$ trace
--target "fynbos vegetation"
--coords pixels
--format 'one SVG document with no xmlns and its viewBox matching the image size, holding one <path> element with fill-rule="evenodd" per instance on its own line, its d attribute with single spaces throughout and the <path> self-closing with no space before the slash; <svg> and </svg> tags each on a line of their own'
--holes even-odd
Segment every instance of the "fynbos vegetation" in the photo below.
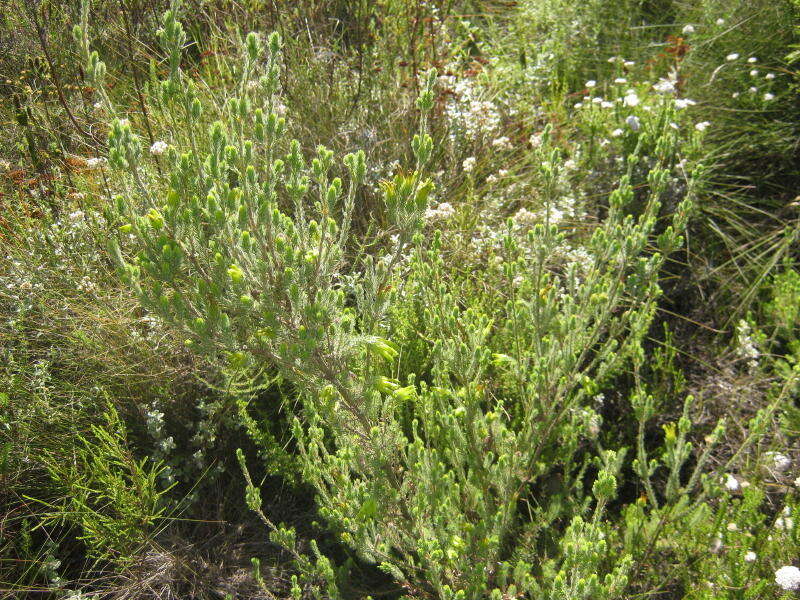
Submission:
<svg viewBox="0 0 800 600">
<path fill-rule="evenodd" d="M 800 292 L 796 150 L 800 7 L 788 0 L 654 2 L 373 2 L 119 2 L 12 2 L 0 25 L 8 51 L 0 64 L 5 141 L 0 142 L 0 312 L 0 509 L 0 598 L 275 598 L 448 600 L 690 598 L 789 599 L 800 591 L 800 539 L 793 522 L 800 505 Z"/>
</svg>

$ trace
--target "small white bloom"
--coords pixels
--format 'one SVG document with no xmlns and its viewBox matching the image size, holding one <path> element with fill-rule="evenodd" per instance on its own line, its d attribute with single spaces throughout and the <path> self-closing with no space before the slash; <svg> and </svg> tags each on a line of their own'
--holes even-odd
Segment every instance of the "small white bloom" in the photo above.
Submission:
<svg viewBox="0 0 800 600">
<path fill-rule="evenodd" d="M 794 485 L 799 488 L 800 488 L 800 476 L 798 476 L 794 481 Z"/>
<path fill-rule="evenodd" d="M 612 130 L 611 135 L 613 137 L 620 137 L 624 133 L 623 129 L 619 128 Z"/>
<path fill-rule="evenodd" d="M 765 75 L 765 79 L 770 80 L 774 80 L 776 76 L 774 73 L 769 73 Z"/>
<path fill-rule="evenodd" d="M 101 157 L 97 158 L 89 158 L 86 163 L 88 167 L 93 169 L 100 167 L 108 161 L 104 158 Z"/>
<path fill-rule="evenodd" d="M 614 80 L 614 83 L 619 84 L 625 84 L 627 83 L 627 79 L 623 77 L 619 77 Z"/>
<path fill-rule="evenodd" d="M 670 122 L 669 124 L 671 128 L 675 130 L 679 130 L 680 128 L 678 124 L 674 122 Z"/>
<path fill-rule="evenodd" d="M 471 156 L 465 159 L 462 163 L 462 167 L 465 172 L 471 172 L 474 168 L 476 164 L 476 158 Z"/>
<path fill-rule="evenodd" d="M 591 100 L 593 104 L 600 104 L 603 102 L 603 98 L 599 97 L 595 97 Z"/>
<path fill-rule="evenodd" d="M 726 21 L 722 18 L 718 18 L 716 21 L 716 25 L 718 25 L 719 26 L 724 24 L 725 22 Z"/>
<path fill-rule="evenodd" d="M 722 540 L 719 534 L 712 542 L 710 550 L 713 554 L 717 554 L 723 549 L 724 545 Z"/>
<path fill-rule="evenodd" d="M 736 477 L 729 473 L 726 478 L 725 485 L 726 489 L 730 491 L 735 491 L 739 490 L 740 486 L 738 479 Z"/>
<path fill-rule="evenodd" d="M 528 140 L 532 147 L 536 148 L 540 146 L 542 142 L 542 138 L 540 134 L 532 134 L 529 138 L 529 140 Z"/>
<path fill-rule="evenodd" d="M 678 109 L 683 109 L 689 106 L 696 105 L 696 101 L 689 99 L 675 99 L 675 107 Z"/>
<path fill-rule="evenodd" d="M 755 93 L 758 92 L 758 88 L 754 86 L 751 86 L 749 89 L 749 90 L 751 93 Z"/>
<path fill-rule="evenodd" d="M 738 526 L 736 523 L 732 522 L 730 522 L 727 526 L 727 530 L 733 532 L 738 531 Z"/>
<path fill-rule="evenodd" d="M 501 137 L 497 138 L 492 141 L 492 145 L 497 148 L 509 149 L 511 146 L 510 140 L 506 135 Z"/>
<path fill-rule="evenodd" d="M 726 56 L 726 60 L 730 62 L 737 60 L 739 58 L 739 54 L 737 53 L 731 53 Z"/>
<path fill-rule="evenodd" d="M 757 77 L 759 73 L 760 72 L 756 69 L 754 69 L 749 72 L 749 73 L 751 77 Z"/>
<path fill-rule="evenodd" d="M 490 184 L 494 184 L 498 182 L 498 178 L 496 175 L 492 174 L 488 176 L 487 175 L 486 182 Z"/>
<path fill-rule="evenodd" d="M 509 173 L 510 172 L 506 169 L 501 169 L 498 171 L 498 175 L 501 177 L 507 177 Z"/>
<path fill-rule="evenodd" d="M 694 33 L 695 29 L 692 24 L 688 24 L 683 27 L 682 32 L 684 35 L 688 35 Z"/>
<path fill-rule="evenodd" d="M 800 569 L 794 566 L 784 566 L 775 571 L 775 581 L 778 586 L 785 590 L 795 590 L 800 589 Z"/>
<path fill-rule="evenodd" d="M 697 123 L 694 128 L 698 131 L 704 131 L 710 124 L 710 122 L 706 121 L 702 121 L 704 122 Z"/>
<path fill-rule="evenodd" d="M 579 102 L 574 105 L 575 110 L 576 109 L 579 109 L 583 107 L 583 103 L 581 102 Z"/>
<path fill-rule="evenodd" d="M 624 67 L 628 68 L 632 68 L 635 64 L 635 63 L 636 62 L 627 60 L 623 62 Z"/>
<path fill-rule="evenodd" d="M 634 92 L 628 92 L 625 96 L 623 101 L 624 105 L 630 107 L 634 107 L 638 105 L 640 101 L 638 95 Z"/>
<path fill-rule="evenodd" d="M 752 56 L 754 57 L 749 57 L 747 60 L 748 63 L 752 64 L 756 63 L 758 59 L 757 58 L 757 57 Z"/>
<path fill-rule="evenodd" d="M 787 456 L 779 452 L 770 452 L 765 453 L 772 463 L 772 465 L 777 472 L 782 473 L 789 469 L 791 465 L 791 459 Z"/>
<path fill-rule="evenodd" d="M 788 516 L 782 516 L 777 518 L 774 524 L 775 528 L 782 531 L 789 531 L 793 529 L 793 519 Z"/>
<path fill-rule="evenodd" d="M 76 211 L 69 213 L 68 218 L 72 221 L 76 221 L 81 220 L 84 216 L 84 212 L 80 210 L 76 210 Z"/>
<path fill-rule="evenodd" d="M 587 82 L 586 80 L 585 87 L 588 88 L 594 88 L 597 84 L 596 80 L 588 80 Z"/>
<path fill-rule="evenodd" d="M 740 94 L 740 92 L 735 92 L 732 94 L 732 98 L 736 99 L 739 98 Z"/>
<path fill-rule="evenodd" d="M 657 92 L 663 94 L 670 94 L 675 92 L 676 90 L 674 83 L 671 80 L 662 78 L 659 82 L 653 85 L 653 89 Z"/>
<path fill-rule="evenodd" d="M 609 101 L 605 101 L 605 100 L 600 103 L 601 108 L 613 108 L 613 103 Z"/>
<path fill-rule="evenodd" d="M 765 93 L 764 96 L 764 100 L 766 101 L 770 101 L 774 99 L 775 98 L 774 94 L 770 93 Z"/>
<path fill-rule="evenodd" d="M 640 127 L 640 122 L 639 118 L 634 115 L 631 115 L 626 118 L 626 123 L 634 132 L 639 131 Z"/>
<path fill-rule="evenodd" d="M 757 557 L 756 553 L 753 551 L 748 551 L 744 556 L 744 561 L 750 563 L 755 562 L 755 561 Z"/>
<path fill-rule="evenodd" d="M 102 109 L 103 106 L 101 102 L 98 101 L 93 104 L 93 108 L 96 110 L 98 110 Z"/>
<path fill-rule="evenodd" d="M 150 149 L 150 153 L 154 155 L 161 155 L 167 150 L 168 146 L 167 142 L 161 141 L 156 141 L 151 145 Z"/>
</svg>

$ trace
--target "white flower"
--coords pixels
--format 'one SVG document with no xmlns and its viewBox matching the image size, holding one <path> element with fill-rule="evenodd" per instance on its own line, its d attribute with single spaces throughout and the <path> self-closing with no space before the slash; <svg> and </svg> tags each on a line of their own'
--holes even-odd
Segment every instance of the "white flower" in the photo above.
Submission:
<svg viewBox="0 0 800 600">
<path fill-rule="evenodd" d="M 625 96 L 623 101 L 624 105 L 630 107 L 634 107 L 638 105 L 640 101 L 638 95 L 633 91 L 629 91 Z"/>
<path fill-rule="evenodd" d="M 726 60 L 730 62 L 737 60 L 739 58 L 739 54 L 737 53 L 731 53 L 726 56 Z"/>
<path fill-rule="evenodd" d="M 83 218 L 84 216 L 84 212 L 80 210 L 76 210 L 76 211 L 69 213 L 68 218 L 72 221 L 77 221 Z"/>
<path fill-rule="evenodd" d="M 754 57 L 749 57 L 747 60 L 748 63 L 752 64 L 756 63 L 758 59 L 757 58 L 757 57 L 752 56 Z"/>
<path fill-rule="evenodd" d="M 627 60 L 623 62 L 624 67 L 629 68 L 633 67 L 636 64 L 634 63 L 636 62 Z"/>
<path fill-rule="evenodd" d="M 668 79 L 661 78 L 658 83 L 653 85 L 653 89 L 657 92 L 663 94 L 670 94 L 675 92 L 676 90 L 674 82 Z"/>
<path fill-rule="evenodd" d="M 775 571 L 775 581 L 778 586 L 785 590 L 795 590 L 800 589 L 800 569 L 794 566 L 784 566 Z"/>
<path fill-rule="evenodd" d="M 528 142 L 532 145 L 531 146 L 535 148 L 540 146 L 542 142 L 542 139 L 541 134 L 532 134 L 529 138 Z"/>
<path fill-rule="evenodd" d="M 722 18 L 718 18 L 716 21 L 716 25 L 718 25 L 719 26 L 724 24 L 725 22 L 726 21 Z"/>
<path fill-rule="evenodd" d="M 800 488 L 800 476 L 798 476 L 794 481 L 794 485 L 799 488 Z"/>
<path fill-rule="evenodd" d="M 678 124 L 674 122 L 670 122 L 669 124 L 671 128 L 675 130 L 679 130 L 680 128 Z"/>
<path fill-rule="evenodd" d="M 536 215 L 530 211 L 525 208 L 520 208 L 517 212 L 513 217 L 513 220 L 519 224 L 524 225 L 532 225 L 536 223 L 538 219 Z"/>
<path fill-rule="evenodd" d="M 773 100 L 775 98 L 774 94 L 770 93 L 765 93 L 764 96 L 764 100 L 767 101 Z"/>
<path fill-rule="evenodd" d="M 698 131 L 704 131 L 710 124 L 710 122 L 706 121 L 702 121 L 704 122 L 697 123 L 694 128 Z"/>
<path fill-rule="evenodd" d="M 791 459 L 784 454 L 777 452 L 768 452 L 766 454 L 771 461 L 775 470 L 780 473 L 784 472 L 790 468 L 791 464 Z"/>
<path fill-rule="evenodd" d="M 734 522 L 732 522 L 727 525 L 727 530 L 730 531 L 735 532 L 733 531 L 738 531 L 738 525 Z"/>
<path fill-rule="evenodd" d="M 591 100 L 593 104 L 600 104 L 603 102 L 603 98 L 599 97 L 595 97 Z"/>
<path fill-rule="evenodd" d="M 624 133 L 623 129 L 619 128 L 617 128 L 611 132 L 611 136 L 614 137 L 620 137 Z"/>
<path fill-rule="evenodd" d="M 93 108 L 96 110 L 98 110 L 102 109 L 103 106 L 101 102 L 98 101 L 93 104 Z"/>
<path fill-rule="evenodd" d="M 774 73 L 769 73 L 765 75 L 765 79 L 770 80 L 774 80 L 776 76 Z"/>
<path fill-rule="evenodd" d="M 754 69 L 749 72 L 749 73 L 751 77 L 757 77 L 759 73 L 760 72 L 756 69 Z"/>
<path fill-rule="evenodd" d="M 612 102 L 603 100 L 600 104 L 601 108 L 607 108 L 605 109 L 612 108 L 614 106 Z"/>
<path fill-rule="evenodd" d="M 683 27 L 682 32 L 685 35 L 691 34 L 695 32 L 695 28 L 690 24 L 688 24 Z"/>
<path fill-rule="evenodd" d="M 675 99 L 675 107 L 678 109 L 683 109 L 689 106 L 696 105 L 696 101 L 689 99 Z"/>
<path fill-rule="evenodd" d="M 426 220 L 431 220 L 446 219 L 454 215 L 455 211 L 451 204 L 447 202 L 443 202 L 434 208 L 428 208 L 424 215 Z"/>
<path fill-rule="evenodd" d="M 710 549 L 712 553 L 716 554 L 720 552 L 724 546 L 723 542 L 719 534 L 712 542 Z"/>
<path fill-rule="evenodd" d="M 586 80 L 585 87 L 588 88 L 593 88 L 596 86 L 597 82 L 594 80 L 588 80 L 587 82 Z"/>
<path fill-rule="evenodd" d="M 779 530 L 785 531 L 789 531 L 793 529 L 793 519 L 788 516 L 782 516 L 777 518 L 774 524 L 775 528 Z"/>
<path fill-rule="evenodd" d="M 739 98 L 740 94 L 740 92 L 735 92 L 732 94 L 732 98 L 736 99 Z"/>
<path fill-rule="evenodd" d="M 161 155 L 167 150 L 168 146 L 167 142 L 161 141 L 156 141 L 151 145 L 150 149 L 150 153 L 154 155 Z"/>
<path fill-rule="evenodd" d="M 86 163 L 88 167 L 93 169 L 100 167 L 108 161 L 104 158 L 100 157 L 101 158 L 89 158 Z"/>
<path fill-rule="evenodd" d="M 627 79 L 623 77 L 619 77 L 614 80 L 614 83 L 619 84 L 623 84 L 627 83 Z"/>
<path fill-rule="evenodd" d="M 494 147 L 507 149 L 511 147 L 510 139 L 506 136 L 502 136 L 493 140 L 492 144 Z"/>
<path fill-rule="evenodd" d="M 487 175 L 486 182 L 490 184 L 494 184 L 498 182 L 498 178 L 496 175 L 492 174 L 488 176 Z"/>
<path fill-rule="evenodd" d="M 507 177 L 509 173 L 510 172 L 506 169 L 501 169 L 498 171 L 498 175 L 501 177 Z"/>
<path fill-rule="evenodd" d="M 626 123 L 634 132 L 639 131 L 640 127 L 640 122 L 639 118 L 634 115 L 631 115 L 626 118 Z"/>
<path fill-rule="evenodd" d="M 746 562 L 750 562 L 748 563 L 755 562 L 755 561 L 757 557 L 756 553 L 752 551 L 748 551 L 744 556 L 745 563 Z"/>
<path fill-rule="evenodd" d="M 758 88 L 754 86 L 751 86 L 749 89 L 750 92 L 752 93 L 756 93 L 758 90 Z"/>
<path fill-rule="evenodd" d="M 474 168 L 476 164 L 476 158 L 471 156 L 465 159 L 462 163 L 462 167 L 465 172 L 471 172 Z"/>
<path fill-rule="evenodd" d="M 574 105 L 575 110 L 576 109 L 579 109 L 583 107 L 583 103 L 581 102 L 579 102 Z"/>
<path fill-rule="evenodd" d="M 736 477 L 729 473 L 726 478 L 725 485 L 726 489 L 730 491 L 736 491 L 740 489 L 740 485 L 738 480 Z"/>
</svg>

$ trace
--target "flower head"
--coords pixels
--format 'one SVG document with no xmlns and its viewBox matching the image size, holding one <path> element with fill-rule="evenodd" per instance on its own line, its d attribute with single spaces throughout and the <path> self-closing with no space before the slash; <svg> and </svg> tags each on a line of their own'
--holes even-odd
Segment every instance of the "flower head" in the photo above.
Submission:
<svg viewBox="0 0 800 600">
<path fill-rule="evenodd" d="M 726 60 L 730 62 L 737 60 L 739 58 L 739 54 L 737 53 L 731 53 L 726 56 Z"/>
<path fill-rule="evenodd" d="M 752 551 L 748 551 L 744 556 L 744 557 L 745 562 L 752 563 L 750 562 L 755 562 L 755 561 L 757 557 L 756 553 Z"/>
<path fill-rule="evenodd" d="M 167 142 L 161 141 L 156 141 L 151 145 L 150 149 L 150 153 L 154 155 L 161 155 L 167 150 L 168 146 Z"/>
<path fill-rule="evenodd" d="M 784 566 L 775 571 L 775 581 L 778 586 L 785 590 L 795 590 L 800 589 L 800 569 L 794 566 Z"/>
<path fill-rule="evenodd" d="M 736 491 L 740 489 L 740 485 L 738 480 L 736 477 L 729 473 L 726 478 L 725 485 L 726 489 L 730 491 Z"/>
<path fill-rule="evenodd" d="M 692 24 L 688 24 L 683 27 L 682 32 L 684 35 L 688 35 L 694 33 L 695 29 Z"/>
<path fill-rule="evenodd" d="M 631 115 L 626 118 L 626 123 L 634 132 L 639 131 L 640 127 L 640 122 L 639 118 L 634 115 Z"/>
<path fill-rule="evenodd" d="M 472 172 L 476 164 L 476 158 L 473 156 L 466 158 L 462 163 L 462 167 L 465 172 Z"/>
<path fill-rule="evenodd" d="M 695 125 L 695 129 L 698 131 L 705 131 L 705 130 L 710 124 L 710 122 L 706 121 L 702 121 L 704 122 L 700 122 Z"/>
<path fill-rule="evenodd" d="M 635 91 L 629 90 L 624 97 L 623 101 L 624 105 L 630 107 L 634 107 L 638 105 L 640 101 L 638 96 Z"/>
</svg>

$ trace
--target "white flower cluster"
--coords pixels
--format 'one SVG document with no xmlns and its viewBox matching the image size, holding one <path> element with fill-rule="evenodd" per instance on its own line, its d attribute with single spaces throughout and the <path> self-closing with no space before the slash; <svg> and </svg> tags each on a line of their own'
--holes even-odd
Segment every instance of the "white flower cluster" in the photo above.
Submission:
<svg viewBox="0 0 800 600">
<path fill-rule="evenodd" d="M 167 143 L 163 141 L 156 141 L 151 145 L 150 149 L 150 153 L 157 156 L 164 154 L 168 147 Z"/>
<path fill-rule="evenodd" d="M 501 115 L 499 107 L 493 102 L 482 98 L 478 86 L 470 79 L 456 80 L 455 76 L 446 76 L 441 78 L 443 84 L 453 87 L 454 95 L 446 105 L 446 114 L 451 126 L 451 136 L 456 138 L 460 132 L 469 140 L 474 140 L 493 133 L 499 128 L 501 121 Z"/>
<path fill-rule="evenodd" d="M 752 337 L 752 331 L 750 326 L 745 319 L 741 319 L 736 327 L 736 337 L 737 341 L 736 354 L 742 359 L 746 360 L 749 368 L 752 372 L 757 367 L 760 354 L 755 341 Z"/>
<path fill-rule="evenodd" d="M 794 566 L 781 566 L 775 573 L 775 581 L 778 586 L 787 591 L 800 589 L 800 569 Z"/>
<path fill-rule="evenodd" d="M 424 214 L 425 221 L 432 221 L 445 220 L 451 217 L 455 214 L 455 210 L 451 204 L 447 202 L 442 202 L 434 207 L 429 207 Z"/>
</svg>

